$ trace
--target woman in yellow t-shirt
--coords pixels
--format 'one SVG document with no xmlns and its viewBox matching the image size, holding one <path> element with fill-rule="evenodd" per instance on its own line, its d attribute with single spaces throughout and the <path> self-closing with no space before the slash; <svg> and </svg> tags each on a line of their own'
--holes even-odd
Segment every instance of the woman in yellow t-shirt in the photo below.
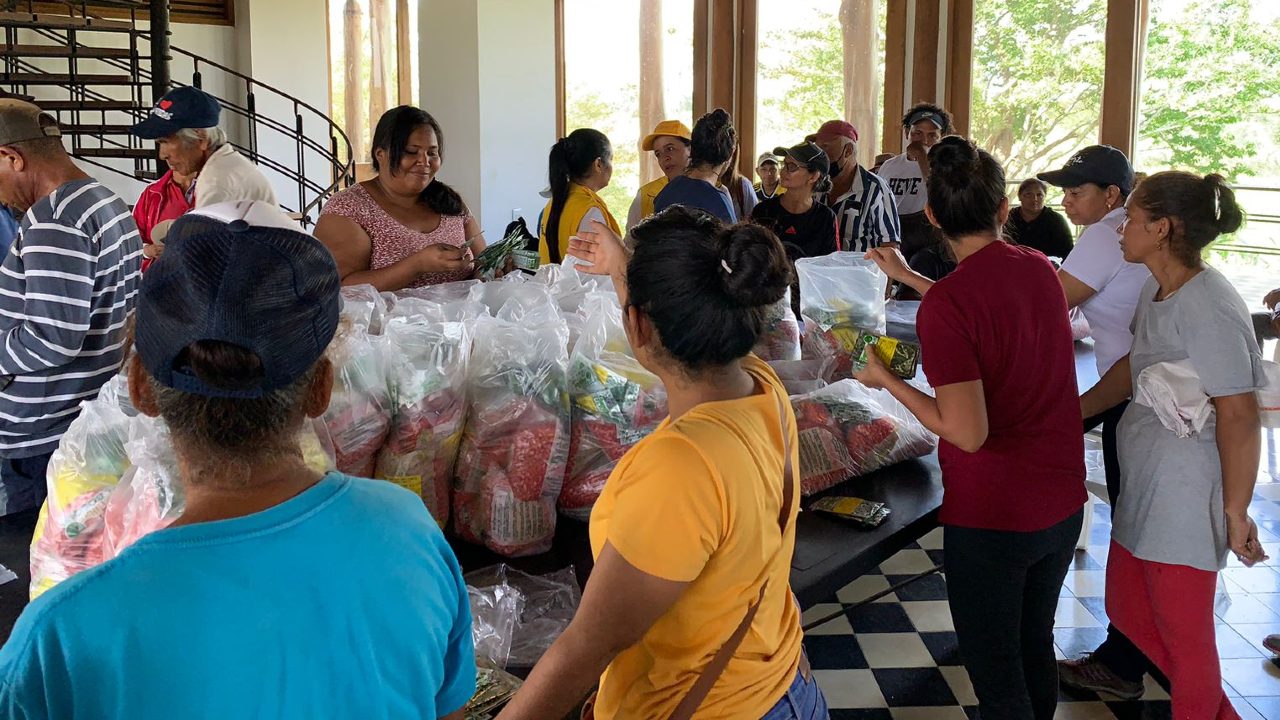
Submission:
<svg viewBox="0 0 1280 720">
<path fill-rule="evenodd" d="M 675 206 L 638 225 L 630 234 L 635 253 L 629 258 L 617 234 L 599 223 L 573 239 L 569 253 L 591 265 L 583 270 L 612 276 L 625 312 L 625 328 L 638 361 L 661 378 L 668 393 L 670 417 L 619 462 L 592 513 L 590 531 L 595 567 L 574 620 L 539 663 L 500 720 L 561 718 L 600 680 L 594 711 L 599 720 L 665 718 L 803 720 L 827 719 L 827 705 L 802 658 L 800 614 L 788 588 L 800 492 L 789 471 L 799 467 L 795 421 L 785 390 L 768 365 L 749 354 L 763 328 L 766 308 L 784 296 L 791 274 L 783 246 L 770 231 L 751 225 L 726 226 L 706 212 Z M 727 662 L 717 674 L 713 660 L 723 650 Z"/>
<path fill-rule="evenodd" d="M 591 220 L 603 222 L 613 233 L 621 234 L 620 228 L 603 200 L 597 193 L 609 184 L 613 173 L 611 144 L 607 136 L 597 130 L 581 127 L 553 144 L 549 154 L 548 170 L 551 198 L 544 209 L 539 230 L 540 264 L 561 263 L 567 251 L 570 237 L 588 229 Z"/>
</svg>

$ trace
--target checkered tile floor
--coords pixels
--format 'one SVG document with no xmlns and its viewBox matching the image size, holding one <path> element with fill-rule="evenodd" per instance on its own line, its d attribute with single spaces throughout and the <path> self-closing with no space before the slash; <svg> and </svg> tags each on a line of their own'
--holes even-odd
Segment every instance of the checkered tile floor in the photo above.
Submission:
<svg viewBox="0 0 1280 720">
<path fill-rule="evenodd" d="M 946 597 L 945 577 L 936 575 L 917 582 L 877 602 L 858 609 L 847 609 L 843 616 L 808 633 L 805 641 L 816 677 L 830 703 L 832 720 L 960 720 L 977 717 L 976 698 L 960 659 Z M 1245 569 L 1235 561 L 1220 577 L 1217 636 L 1226 691 L 1243 720 L 1280 720 L 1280 663 L 1261 647 L 1265 635 L 1280 632 L 1280 482 L 1269 466 L 1261 473 L 1252 513 L 1258 522 L 1264 546 L 1274 558 L 1264 566 Z M 1087 550 L 1078 551 L 1060 597 L 1055 629 L 1058 657 L 1074 657 L 1095 648 L 1105 638 L 1104 579 L 1110 530 L 1108 506 L 1096 501 Z M 915 573 L 926 571 L 942 559 L 942 537 L 939 529 L 880 566 L 881 574 L 863 576 L 826 602 L 805 612 L 806 624 L 870 596 Z M 1062 692 L 1056 718 L 1067 720 L 1157 719 L 1170 717 L 1169 695 L 1148 677 L 1146 694 L 1140 702 L 1119 702 L 1090 693 Z M 1276 457 L 1275 443 L 1263 446 L 1265 455 Z"/>
</svg>

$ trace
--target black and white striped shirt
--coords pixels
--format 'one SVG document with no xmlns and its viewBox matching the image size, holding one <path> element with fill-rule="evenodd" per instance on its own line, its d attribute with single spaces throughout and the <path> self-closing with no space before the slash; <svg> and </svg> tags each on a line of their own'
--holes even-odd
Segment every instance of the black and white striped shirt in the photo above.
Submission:
<svg viewBox="0 0 1280 720">
<path fill-rule="evenodd" d="M 863 167 L 858 167 L 860 178 L 854 181 L 851 191 L 837 202 L 833 208 L 836 212 L 841 250 L 863 252 L 887 243 L 895 243 L 901 241 L 901 228 L 895 198 L 886 181 Z"/>
<path fill-rule="evenodd" d="M 69 182 L 35 203 L 22 220 L 21 230 L 0 269 L 0 458 L 25 458 L 52 452 L 71 421 L 78 415 L 81 402 L 93 398 L 118 369 L 124 350 L 127 319 L 135 304 L 141 275 L 142 243 L 130 210 L 122 199 L 92 179 Z"/>
</svg>

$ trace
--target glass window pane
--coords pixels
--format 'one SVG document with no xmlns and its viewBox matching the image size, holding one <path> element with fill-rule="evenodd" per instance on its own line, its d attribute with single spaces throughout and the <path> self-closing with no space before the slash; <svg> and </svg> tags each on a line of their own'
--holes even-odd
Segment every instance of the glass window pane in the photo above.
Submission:
<svg viewBox="0 0 1280 720">
<path fill-rule="evenodd" d="M 625 224 L 629 207 L 641 183 L 655 177 L 656 167 L 642 168 L 639 143 L 657 121 L 668 117 L 691 125 L 693 82 L 693 0 L 564 0 L 564 24 L 566 107 L 566 132 L 586 126 L 602 131 L 612 142 L 614 171 L 610 183 L 600 194 L 620 224 Z M 650 107 L 655 118 L 645 118 L 640 106 L 641 83 L 660 83 L 657 89 L 661 107 Z M 658 22 L 651 25 L 641 22 L 642 10 L 656 14 Z M 642 58 L 642 47 L 655 51 Z M 642 33 L 651 33 L 642 42 Z"/>
<path fill-rule="evenodd" d="M 1106 0 L 1079 0 L 1069 3 L 1038 0 L 976 0 L 975 9 L 971 138 L 1002 161 L 1012 184 L 1039 172 L 1061 166 L 1074 151 L 1098 142 L 1105 55 Z"/>
<path fill-rule="evenodd" d="M 827 120 L 843 118 L 853 123 L 860 133 L 859 160 L 869 167 L 877 153 L 881 135 L 884 76 L 886 0 L 759 0 L 756 105 L 756 154 L 799 143 Z M 863 88 L 862 98 L 846 97 L 851 88 Z"/>
</svg>

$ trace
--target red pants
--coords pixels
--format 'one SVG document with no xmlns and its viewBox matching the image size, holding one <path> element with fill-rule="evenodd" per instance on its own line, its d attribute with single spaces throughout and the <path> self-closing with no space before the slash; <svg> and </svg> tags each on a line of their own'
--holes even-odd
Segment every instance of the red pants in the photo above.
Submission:
<svg viewBox="0 0 1280 720">
<path fill-rule="evenodd" d="M 1106 573 L 1106 610 L 1113 624 L 1139 648 L 1169 679 L 1172 699 L 1172 713 L 1175 720 L 1240 720 L 1224 692 L 1215 637 L 1214 602 L 1217 574 L 1185 566 L 1139 560 L 1113 540 L 1110 547 Z"/>
</svg>

